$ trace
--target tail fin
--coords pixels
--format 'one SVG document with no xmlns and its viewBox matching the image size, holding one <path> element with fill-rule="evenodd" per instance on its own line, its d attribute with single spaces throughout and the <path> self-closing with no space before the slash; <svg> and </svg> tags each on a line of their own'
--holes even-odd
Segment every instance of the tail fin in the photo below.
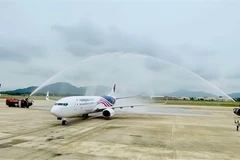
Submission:
<svg viewBox="0 0 240 160">
<path fill-rule="evenodd" d="M 46 95 L 46 100 L 49 100 L 49 90 Z"/>
<path fill-rule="evenodd" d="M 107 95 L 110 96 L 116 99 L 120 99 L 133 98 L 138 96 L 130 96 L 120 97 L 116 97 L 115 93 L 116 91 L 116 84 L 114 84 L 112 88 L 112 91 Z"/>
<path fill-rule="evenodd" d="M 114 84 L 111 91 L 111 92 L 107 95 L 112 96 L 115 94 L 116 90 L 116 84 Z"/>
</svg>

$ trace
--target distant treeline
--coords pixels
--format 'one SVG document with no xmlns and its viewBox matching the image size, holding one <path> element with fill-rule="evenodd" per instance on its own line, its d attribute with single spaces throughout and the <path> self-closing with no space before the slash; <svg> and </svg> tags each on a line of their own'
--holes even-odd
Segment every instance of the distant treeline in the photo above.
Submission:
<svg viewBox="0 0 240 160">
<path fill-rule="evenodd" d="M 12 92 L 8 91 L 10 92 L 6 91 L 8 92 L 3 92 L 0 94 L 13 95 L 30 95 L 31 93 L 30 92 L 28 93 L 29 92 L 25 93 Z"/>
<path fill-rule="evenodd" d="M 7 92 L 2 92 L 2 94 L 10 95 L 17 96 L 27 96 L 31 94 L 31 92 L 21 93 Z M 64 96 L 62 97 L 67 96 L 84 96 L 84 94 L 73 94 L 69 93 L 63 94 L 56 93 L 52 93 L 51 96 L 62 96 L 60 97 Z M 36 93 L 32 96 L 46 96 L 46 93 Z"/>
<path fill-rule="evenodd" d="M 240 100 L 240 98 L 232 98 L 236 101 L 239 102 Z"/>
</svg>

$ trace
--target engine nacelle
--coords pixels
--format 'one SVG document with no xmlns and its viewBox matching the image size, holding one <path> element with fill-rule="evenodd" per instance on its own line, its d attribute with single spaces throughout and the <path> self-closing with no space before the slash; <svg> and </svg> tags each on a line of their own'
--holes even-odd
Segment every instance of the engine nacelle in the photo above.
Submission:
<svg viewBox="0 0 240 160">
<path fill-rule="evenodd" d="M 240 107 L 235 107 L 237 108 L 233 108 L 233 113 L 234 113 L 239 116 L 240 116 Z"/>
<path fill-rule="evenodd" d="M 105 109 L 104 111 L 103 109 L 102 115 L 106 118 L 108 118 L 114 115 L 115 113 L 116 112 L 112 109 Z"/>
</svg>

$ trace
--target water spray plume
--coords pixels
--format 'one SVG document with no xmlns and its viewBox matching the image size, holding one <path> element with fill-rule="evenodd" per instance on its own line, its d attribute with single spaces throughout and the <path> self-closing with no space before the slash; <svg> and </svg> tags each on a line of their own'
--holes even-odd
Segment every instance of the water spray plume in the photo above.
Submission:
<svg viewBox="0 0 240 160">
<path fill-rule="evenodd" d="M 117 52 L 115 53 L 106 53 L 99 55 L 92 56 L 85 59 L 79 61 L 74 64 L 71 65 L 60 71 L 56 74 L 54 75 L 41 85 L 31 93 L 29 97 L 31 96 L 38 91 L 43 87 L 50 81 L 63 73 L 68 70 L 77 65 L 81 62 L 89 61 L 95 58 L 101 59 L 101 56 L 105 56 L 109 57 L 109 55 L 114 56 L 114 55 L 118 55 L 127 56 L 128 54 L 133 55 L 139 56 L 143 58 L 152 58 L 154 60 L 158 59 L 159 60 L 166 64 L 171 65 L 186 71 L 187 72 L 191 74 L 205 82 L 220 92 L 224 95 L 226 96 L 234 102 L 237 102 L 228 95 L 220 89 L 213 84 L 208 81 L 202 77 L 195 73 L 179 65 L 169 61 L 158 58 L 150 57 L 152 56 L 141 55 L 134 53 L 121 53 Z M 115 79 L 114 82 L 115 84 Z"/>
<path fill-rule="evenodd" d="M 140 55 L 143 57 L 150 58 L 154 60 L 158 59 L 159 60 L 167 64 L 169 64 L 178 68 L 182 69 L 198 78 L 199 78 L 211 86 L 224 95 L 234 102 L 236 102 L 236 101 L 223 91 L 216 86 L 205 79 L 199 75 L 179 65 L 169 61 L 161 59 L 162 58 L 157 58 L 149 56 L 144 55 Z"/>
<path fill-rule="evenodd" d="M 74 64 L 71 65 L 60 71 L 54 75 L 50 78 L 37 88 L 30 94 L 28 98 L 34 94 L 47 84 L 49 82 L 55 78 L 56 77 L 60 75 L 69 69 L 77 65 L 78 63 L 83 62 L 92 58 L 95 58 L 97 56 L 92 56 L 92 57 L 84 59 L 79 61 Z"/>
<path fill-rule="evenodd" d="M 186 71 L 189 73 L 190 73 L 198 78 L 199 78 L 214 88 L 223 94 L 227 97 L 234 102 L 237 102 L 226 93 L 213 84 L 208 81 L 199 75 L 181 66 L 176 64 L 169 61 L 168 61 L 158 58 L 160 60 L 166 63 L 173 65 Z"/>
</svg>

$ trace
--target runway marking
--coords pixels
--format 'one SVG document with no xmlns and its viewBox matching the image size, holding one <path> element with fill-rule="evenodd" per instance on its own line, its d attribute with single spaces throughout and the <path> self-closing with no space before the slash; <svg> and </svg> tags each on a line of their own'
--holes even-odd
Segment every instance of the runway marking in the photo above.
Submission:
<svg viewBox="0 0 240 160">
<path fill-rule="evenodd" d="M 173 134 L 173 130 L 174 132 L 176 118 L 175 118 L 174 122 L 172 126 L 171 134 L 170 139 L 171 141 Z"/>
</svg>

